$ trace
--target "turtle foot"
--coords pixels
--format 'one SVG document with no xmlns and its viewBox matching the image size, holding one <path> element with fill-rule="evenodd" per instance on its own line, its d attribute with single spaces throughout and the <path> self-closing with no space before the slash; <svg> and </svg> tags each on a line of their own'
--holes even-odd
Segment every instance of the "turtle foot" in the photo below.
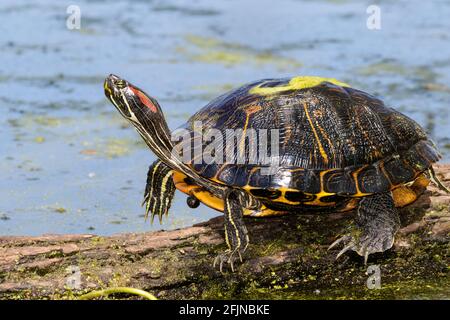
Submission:
<svg viewBox="0 0 450 320">
<path fill-rule="evenodd" d="M 345 253 L 350 250 L 354 251 L 360 256 L 364 257 L 364 264 L 367 264 L 367 262 L 369 255 L 375 253 L 379 252 L 383 252 L 389 249 L 393 246 L 394 240 L 394 232 L 381 232 L 377 233 L 373 232 L 374 233 L 367 233 L 356 236 L 348 234 L 341 237 L 335 241 L 330 245 L 328 249 L 331 249 L 343 243 L 343 249 L 336 255 L 336 260 Z"/>
<path fill-rule="evenodd" d="M 236 271 L 235 270 L 234 267 L 236 262 L 238 262 L 242 263 L 243 261 L 242 257 L 243 251 L 244 250 L 236 250 L 232 251 L 228 250 L 224 252 L 219 254 L 218 254 L 214 260 L 213 267 L 214 268 L 218 267 L 219 271 L 224 274 L 223 269 L 224 264 L 228 264 L 229 265 L 232 272 Z"/>
<path fill-rule="evenodd" d="M 330 245 L 330 249 L 342 243 L 344 247 L 336 256 L 336 260 L 347 251 L 352 250 L 364 257 L 364 263 L 367 265 L 368 255 L 378 252 L 383 252 L 389 249 L 393 246 L 395 234 L 399 228 L 400 224 L 399 216 L 390 192 L 387 192 L 365 197 L 360 201 L 356 218 L 356 226 L 352 227 L 354 231 L 340 238 Z"/>
</svg>

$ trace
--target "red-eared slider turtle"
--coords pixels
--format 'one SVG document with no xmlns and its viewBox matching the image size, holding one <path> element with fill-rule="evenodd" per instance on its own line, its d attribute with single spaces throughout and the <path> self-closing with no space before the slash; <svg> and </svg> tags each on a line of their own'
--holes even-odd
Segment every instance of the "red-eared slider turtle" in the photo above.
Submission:
<svg viewBox="0 0 450 320">
<path fill-rule="evenodd" d="M 430 180 L 445 189 L 435 176 L 431 165 L 441 159 L 435 145 L 417 123 L 394 109 L 385 106 L 382 101 L 373 96 L 334 79 L 315 77 L 297 77 L 282 79 L 265 79 L 242 86 L 215 99 L 191 117 L 183 128 L 188 132 L 189 147 L 196 156 L 184 161 L 174 143 L 158 102 L 140 89 L 123 79 L 111 74 L 105 81 L 104 87 L 106 96 L 124 117 L 131 122 L 158 159 L 149 168 L 144 201 L 149 212 L 160 217 L 168 212 L 176 188 L 189 195 L 188 204 L 193 208 L 201 202 L 224 213 L 225 236 L 228 250 L 217 258 L 221 268 L 224 261 L 230 264 L 245 251 L 250 241 L 243 216 L 261 217 L 294 212 L 338 210 L 343 211 L 357 208 L 355 230 L 334 242 L 331 247 L 340 243 L 344 245 L 338 256 L 350 249 L 367 259 L 369 254 L 384 251 L 392 247 L 395 234 L 399 228 L 399 216 L 396 208 L 411 204 L 423 192 Z M 237 143 L 230 148 L 228 144 L 216 144 L 211 156 L 216 160 L 216 155 L 222 152 L 227 161 L 198 161 L 199 149 L 205 151 L 214 142 L 221 142 L 219 135 L 226 135 L 239 129 L 241 134 L 231 138 Z M 275 136 L 265 157 L 249 157 L 258 136 L 249 136 L 249 132 L 271 132 L 271 138 Z M 261 141 L 257 141 L 258 152 L 268 146 Z M 215 139 L 207 134 L 215 129 Z M 195 128 L 201 122 L 201 129 Z"/>
</svg>

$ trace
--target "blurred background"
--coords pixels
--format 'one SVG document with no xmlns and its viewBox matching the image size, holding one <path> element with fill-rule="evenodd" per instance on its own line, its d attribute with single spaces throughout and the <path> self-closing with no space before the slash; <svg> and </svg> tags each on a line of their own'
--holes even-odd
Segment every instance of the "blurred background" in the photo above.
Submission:
<svg viewBox="0 0 450 320">
<path fill-rule="evenodd" d="M 44 233 L 87 233 L 106 234 L 177 228 L 203 221 L 220 214 L 202 205 L 194 210 L 186 207 L 184 194 L 177 193 L 169 217 L 152 225 L 143 218 L 144 209 L 140 207 L 148 167 L 155 158 L 134 130 L 103 96 L 103 80 L 108 74 L 115 73 L 134 83 L 159 100 L 172 130 L 184 123 L 188 117 L 214 97 L 242 84 L 262 78 L 314 75 L 336 78 L 377 96 L 420 123 L 438 144 L 447 163 L 450 159 L 450 1 L 281 0 L 185 1 L 166 0 L 142 1 L 27 1 L 1 0 L 0 8 L 0 235 L 36 235 Z M 380 30 L 372 30 L 366 25 L 370 15 L 366 10 L 371 4 L 380 7 Z M 80 10 L 80 29 L 67 28 L 67 20 L 74 13 L 67 8 L 75 4 Z"/>
</svg>

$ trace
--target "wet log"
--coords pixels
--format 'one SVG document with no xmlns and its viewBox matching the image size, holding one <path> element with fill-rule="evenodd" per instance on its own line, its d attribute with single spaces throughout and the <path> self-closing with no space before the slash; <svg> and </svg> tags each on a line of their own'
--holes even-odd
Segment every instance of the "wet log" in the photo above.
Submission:
<svg viewBox="0 0 450 320">
<path fill-rule="evenodd" d="M 348 253 L 336 261 L 335 257 L 339 249 L 327 250 L 328 246 L 339 236 L 346 232 L 346 228 L 355 213 L 309 214 L 260 219 L 247 219 L 251 242 L 243 263 L 236 266 L 236 271 L 220 273 L 212 264 L 215 256 L 225 249 L 222 217 L 182 229 L 143 233 L 121 234 L 106 237 L 87 234 L 69 235 L 45 235 L 36 237 L 18 236 L 0 236 L 0 298 L 27 299 L 74 299 L 91 290 L 120 286 L 139 288 L 150 292 L 160 299 L 177 299 L 258 298 L 309 299 L 344 298 L 448 298 L 450 294 L 449 268 L 450 196 L 430 185 L 426 192 L 413 204 L 401 210 L 402 227 L 398 234 L 393 248 L 387 252 L 370 256 L 368 265 L 364 265 L 362 258 L 353 253 Z M 436 166 L 437 174 L 445 184 L 450 185 L 450 165 Z M 118 298 L 131 298 L 126 295 Z"/>
</svg>

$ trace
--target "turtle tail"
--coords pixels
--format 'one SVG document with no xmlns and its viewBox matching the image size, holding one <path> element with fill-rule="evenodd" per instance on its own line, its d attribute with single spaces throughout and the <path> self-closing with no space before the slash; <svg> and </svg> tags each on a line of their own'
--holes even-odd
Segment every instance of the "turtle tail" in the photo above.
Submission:
<svg viewBox="0 0 450 320">
<path fill-rule="evenodd" d="M 433 167 L 430 167 L 427 171 L 427 173 L 431 182 L 437 187 L 441 190 L 447 193 L 450 193 L 450 191 L 439 179 L 435 173 Z"/>
</svg>

